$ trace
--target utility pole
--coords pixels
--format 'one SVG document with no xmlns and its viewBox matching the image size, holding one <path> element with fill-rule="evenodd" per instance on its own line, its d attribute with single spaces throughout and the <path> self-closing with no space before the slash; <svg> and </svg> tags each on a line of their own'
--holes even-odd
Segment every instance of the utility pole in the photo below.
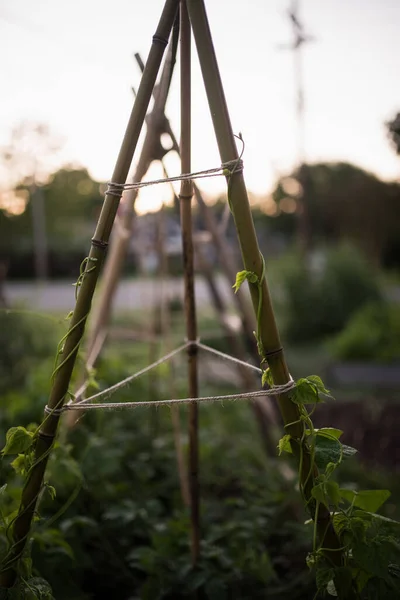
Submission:
<svg viewBox="0 0 400 600">
<path fill-rule="evenodd" d="M 300 247 L 303 252 L 308 250 L 310 246 L 310 231 L 308 213 L 304 200 L 304 189 L 306 185 L 307 174 L 306 161 L 305 126 L 304 78 L 303 77 L 303 48 L 304 44 L 316 40 L 313 36 L 306 34 L 304 28 L 299 16 L 300 4 L 300 0 L 292 0 L 291 6 L 287 12 L 292 28 L 292 41 L 288 44 L 283 44 L 279 45 L 279 50 L 288 50 L 293 53 L 294 63 L 294 78 L 296 93 L 297 139 L 297 155 L 296 159 L 297 167 L 297 179 L 300 185 L 300 191 L 297 198 L 298 230 L 298 240 Z"/>
</svg>

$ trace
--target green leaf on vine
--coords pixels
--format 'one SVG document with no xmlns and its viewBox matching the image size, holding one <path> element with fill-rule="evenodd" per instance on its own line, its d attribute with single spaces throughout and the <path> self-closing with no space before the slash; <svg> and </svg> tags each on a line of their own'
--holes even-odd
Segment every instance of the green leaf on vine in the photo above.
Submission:
<svg viewBox="0 0 400 600">
<path fill-rule="evenodd" d="M 330 393 L 328 389 L 326 389 L 324 384 L 319 376 L 315 375 L 311 375 L 306 378 L 311 384 L 315 386 L 319 393 L 322 393 L 326 395 L 330 395 Z"/>
<path fill-rule="evenodd" d="M 360 594 L 364 588 L 367 583 L 371 577 L 371 574 L 361 569 L 358 569 L 355 574 L 354 578 L 357 588 L 357 590 Z"/>
<path fill-rule="evenodd" d="M 341 497 L 339 485 L 334 481 L 327 481 L 325 485 L 326 492 L 333 505 L 338 506 L 341 500 Z"/>
<path fill-rule="evenodd" d="M 236 280 L 234 285 L 232 286 L 235 292 L 236 294 L 244 282 L 246 280 L 250 282 L 251 283 L 255 283 L 258 281 L 258 277 L 255 272 L 244 270 L 239 272 L 236 275 Z"/>
<path fill-rule="evenodd" d="M 313 383 L 309 381 L 309 378 L 301 378 L 296 382 L 296 386 L 293 391 L 291 397 L 292 401 L 298 404 L 314 404 L 324 401 L 319 397 L 319 392 L 317 388 Z"/>
<path fill-rule="evenodd" d="M 342 458 L 345 459 L 355 455 L 358 451 L 358 450 L 350 446 L 343 444 L 342 445 Z"/>
<path fill-rule="evenodd" d="M 290 444 L 291 437 L 288 433 L 279 440 L 278 445 L 278 452 L 279 456 L 284 452 L 292 453 L 291 445 Z"/>
<path fill-rule="evenodd" d="M 268 384 L 267 385 L 270 387 L 274 386 L 273 385 L 273 380 L 270 368 L 267 369 L 262 372 L 262 385 Z"/>
<path fill-rule="evenodd" d="M 371 513 L 375 513 L 390 496 L 390 492 L 387 490 L 366 490 L 357 492 L 355 491 L 341 488 L 340 491 L 342 498 L 355 506 Z"/>
<path fill-rule="evenodd" d="M 319 590 L 326 590 L 326 588 L 329 582 L 333 579 L 334 571 L 333 569 L 327 568 L 321 568 L 317 569 L 315 574 L 316 578 L 316 583 L 318 591 Z"/>
<path fill-rule="evenodd" d="M 325 481 L 314 486 L 311 491 L 312 496 L 319 502 L 324 505 L 328 507 L 327 499 L 325 491 Z"/>
<path fill-rule="evenodd" d="M 27 472 L 27 458 L 25 454 L 18 454 L 18 456 L 11 462 L 11 466 L 15 471 L 18 475 L 25 476 Z"/>
<path fill-rule="evenodd" d="M 46 481 L 45 485 L 46 489 L 50 496 L 52 500 L 54 500 L 56 496 L 56 490 L 53 486 L 49 485 Z"/>
<path fill-rule="evenodd" d="M 394 549 L 392 543 L 388 540 L 384 538 L 376 538 L 367 543 L 358 543 L 353 545 L 353 555 L 354 559 L 360 568 L 373 576 L 384 579 L 388 579 L 388 568 L 393 556 Z"/>
<path fill-rule="evenodd" d="M 315 462 L 318 468 L 323 472 L 330 462 L 336 464 L 340 462 L 341 458 L 341 443 L 335 438 L 317 434 L 315 444 Z"/>
<path fill-rule="evenodd" d="M 317 435 L 325 435 L 323 436 L 339 439 L 343 433 L 343 431 L 339 429 L 328 427 L 324 427 L 326 428 L 314 429 Z"/>
<path fill-rule="evenodd" d="M 352 571 L 349 567 L 342 567 L 344 566 L 335 568 L 334 572 L 334 576 L 333 580 L 335 589 L 339 598 L 348 598 L 348 595 L 351 591 L 353 578 Z"/>
<path fill-rule="evenodd" d="M 29 449 L 33 442 L 34 434 L 21 426 L 17 427 L 13 427 L 8 430 L 6 434 L 6 443 L 4 447 L 1 452 L 3 456 L 8 455 L 23 453 Z"/>
</svg>

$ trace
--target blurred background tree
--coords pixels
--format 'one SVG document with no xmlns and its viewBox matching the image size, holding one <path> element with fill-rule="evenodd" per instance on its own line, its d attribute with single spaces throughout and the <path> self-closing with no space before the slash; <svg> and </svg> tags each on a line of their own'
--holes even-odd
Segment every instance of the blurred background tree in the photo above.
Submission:
<svg viewBox="0 0 400 600">
<path fill-rule="evenodd" d="M 92 179 L 85 168 L 68 165 L 51 172 L 47 169 L 54 161 L 61 144 L 60 140 L 50 131 L 46 125 L 24 122 L 14 128 L 9 145 L 2 151 L 9 187 L 1 193 L 0 228 L 2 234 L 0 240 L 0 259 L 7 264 L 9 277 L 29 278 L 33 276 L 42 280 L 51 277 L 69 276 L 76 273 L 76 265 L 85 255 L 92 230 L 101 202 L 100 184 Z"/>
</svg>

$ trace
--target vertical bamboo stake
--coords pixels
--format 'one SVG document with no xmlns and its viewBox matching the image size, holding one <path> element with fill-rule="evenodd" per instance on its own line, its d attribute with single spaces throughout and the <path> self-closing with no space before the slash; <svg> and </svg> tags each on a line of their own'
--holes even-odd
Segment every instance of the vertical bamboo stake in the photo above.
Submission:
<svg viewBox="0 0 400 600">
<path fill-rule="evenodd" d="M 175 405 L 170 407 L 173 433 L 182 501 L 186 507 L 190 507 L 190 497 L 187 467 L 181 441 L 181 423 L 179 406 Z M 165 246 L 165 205 L 163 204 L 159 214 L 159 223 L 157 241 L 157 245 L 160 267 L 159 274 L 161 283 L 165 282 L 165 279 L 168 273 L 168 258 Z M 171 342 L 171 315 L 165 294 L 160 294 L 162 303 L 161 310 L 161 328 L 163 337 L 165 340 L 165 351 L 170 352 L 173 348 Z M 174 360 L 168 362 L 168 381 L 170 397 L 177 398 L 174 377 Z"/>
<path fill-rule="evenodd" d="M 229 197 L 230 206 L 235 223 L 245 269 L 254 272 L 262 283 L 260 291 L 257 283 L 249 284 L 255 312 L 258 312 L 259 300 L 261 304 L 260 318 L 258 323 L 259 333 L 264 350 L 263 359 L 267 359 L 275 385 L 285 384 L 291 379 L 278 332 L 266 278 L 263 271 L 263 262 L 259 248 L 242 171 L 237 170 L 230 176 Z M 187 5 L 196 45 L 213 123 L 222 163 L 238 159 L 238 155 L 220 75 L 207 16 L 203 0 L 187 0 Z M 298 408 L 290 399 L 290 392 L 279 396 L 278 401 L 287 432 L 292 437 L 292 451 L 299 462 L 302 454 L 302 466 L 300 477 L 303 486 L 305 498 L 308 504 L 313 518 L 316 522 L 319 538 L 328 550 L 330 559 L 335 564 L 341 564 L 341 554 L 339 541 L 332 524 L 331 516 L 327 508 L 321 504 L 316 511 L 311 492 L 317 472 L 314 468 L 309 478 L 312 463 L 308 445 L 302 442 L 304 427 Z"/>
<path fill-rule="evenodd" d="M 188 341 L 197 341 L 197 331 L 194 284 L 194 252 L 192 234 L 192 225 L 191 202 L 193 194 L 193 186 L 191 181 L 182 181 L 180 191 L 181 219 L 184 274 L 186 331 Z M 181 0 L 181 45 L 180 49 L 181 67 L 181 167 L 182 173 L 189 173 L 191 168 L 191 54 L 190 50 L 191 38 L 190 25 L 185 1 Z M 198 447 L 198 404 L 194 402 L 189 405 L 189 477 L 191 520 L 191 546 L 192 564 L 196 566 L 199 556 L 200 532 L 199 517 Z M 193 345 L 188 347 L 188 368 L 189 396 L 195 398 L 198 394 L 197 347 Z"/>
<path fill-rule="evenodd" d="M 3 562 L 0 574 L 0 587 L 11 588 L 16 580 L 18 561 L 22 554 L 28 538 L 39 495 L 42 488 L 46 466 L 56 436 L 59 419 L 57 409 L 61 408 L 67 395 L 73 369 L 89 312 L 99 273 L 120 199 L 114 195 L 106 194 L 101 213 L 95 231 L 70 326 L 61 355 L 61 360 L 54 372 L 53 383 L 48 404 L 49 409 L 56 412 L 45 416 L 39 431 L 35 448 L 34 462 L 26 481 L 22 494 L 18 515 L 12 528 L 12 546 Z M 166 0 L 165 5 L 153 41 L 146 66 L 113 173 L 112 182 L 125 183 L 146 113 L 162 58 L 173 24 L 179 0 Z"/>
</svg>

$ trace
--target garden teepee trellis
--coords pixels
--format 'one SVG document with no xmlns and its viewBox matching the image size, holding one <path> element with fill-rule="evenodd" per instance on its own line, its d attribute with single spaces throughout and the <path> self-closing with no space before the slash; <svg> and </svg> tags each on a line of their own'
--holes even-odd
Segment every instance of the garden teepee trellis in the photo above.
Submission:
<svg viewBox="0 0 400 600">
<path fill-rule="evenodd" d="M 100 293 L 91 312 L 85 351 L 86 357 L 86 367 L 89 371 L 94 365 L 101 351 L 106 338 L 114 299 L 132 231 L 134 220 L 134 206 L 137 198 L 138 188 L 128 191 L 122 205 L 118 225 L 113 234 L 103 270 Z M 172 35 L 159 84 L 154 93 L 155 101 L 151 112 L 146 120 L 147 130 L 143 145 L 133 178 L 135 182 L 141 181 L 152 161 L 160 161 L 166 176 L 168 175 L 163 159 L 171 150 L 180 156 L 180 149 L 177 139 L 165 114 L 165 108 L 175 61 L 176 45 L 176 35 Z M 232 328 L 227 317 L 227 308 L 214 276 L 212 267 L 202 251 L 201 244 L 195 244 L 195 252 L 200 271 L 205 279 L 216 314 L 233 354 L 244 362 L 246 353 L 240 338 Z M 194 183 L 194 193 L 200 213 L 210 236 L 223 273 L 230 284 L 235 278 L 237 269 L 224 233 L 218 225 L 212 210 L 207 205 L 198 186 Z M 262 440 L 269 455 L 274 452 L 277 439 L 275 433 L 277 422 L 276 410 L 269 397 L 254 399 L 251 406 L 260 430 Z M 255 318 L 251 306 L 240 289 L 234 298 L 241 321 L 247 349 L 257 360 L 257 353 L 254 343 Z M 239 363 L 238 372 L 243 388 L 250 391 L 256 383 L 254 375 Z M 172 143 L 171 148 L 165 149 L 160 142 L 162 134 L 168 134 Z M 75 415 L 71 412 L 66 417 L 65 421 L 68 427 L 75 423 Z M 143 73 L 145 67 L 139 54 L 134 55 Z M 79 387 L 76 396 L 78 400 L 85 391 L 85 383 Z"/>
<path fill-rule="evenodd" d="M 332 524 L 330 513 L 324 505 L 312 502 L 311 490 L 317 475 L 304 434 L 304 424 L 297 405 L 290 399 L 290 390 L 293 386 L 280 342 L 265 275 L 265 265 L 259 250 L 240 161 L 233 134 L 205 8 L 203 0 L 187 0 L 186 4 L 177 0 L 166 0 L 149 55 L 121 148 L 94 235 L 90 252 L 79 279 L 79 292 L 68 332 L 59 348 L 57 364 L 52 377 L 52 387 L 45 417 L 37 435 L 33 463 L 23 490 L 19 511 L 11 530 L 11 547 L 1 567 L 0 586 L 10 588 L 16 580 L 18 563 L 28 538 L 39 495 L 42 488 L 47 461 L 55 439 L 63 406 L 68 396 L 70 380 L 90 309 L 93 296 L 119 203 L 165 49 L 180 6 L 185 49 L 192 27 L 220 154 L 228 182 L 228 200 L 235 222 L 245 269 L 249 277 L 250 291 L 257 319 L 256 335 L 262 368 L 269 367 L 293 453 L 300 463 L 300 484 L 312 517 L 316 521 L 318 534 L 332 563 L 340 564 L 341 556 L 340 545 Z M 196 338 L 192 254 L 192 241 L 190 237 L 190 221 L 192 186 L 189 177 L 182 181 L 181 193 L 183 222 L 189 224 L 184 230 L 186 250 L 184 258 L 186 277 L 186 310 L 191 319 L 187 319 L 187 346 L 192 377 L 192 392 L 197 396 L 196 373 Z M 195 563 L 199 550 L 199 523 L 196 469 L 197 465 L 197 402 L 191 397 L 191 458 L 192 557 Z M 182 167 L 190 170 L 190 126 L 188 45 L 183 56 L 182 117 Z M 186 17 L 186 6 L 190 21 Z"/>
</svg>

